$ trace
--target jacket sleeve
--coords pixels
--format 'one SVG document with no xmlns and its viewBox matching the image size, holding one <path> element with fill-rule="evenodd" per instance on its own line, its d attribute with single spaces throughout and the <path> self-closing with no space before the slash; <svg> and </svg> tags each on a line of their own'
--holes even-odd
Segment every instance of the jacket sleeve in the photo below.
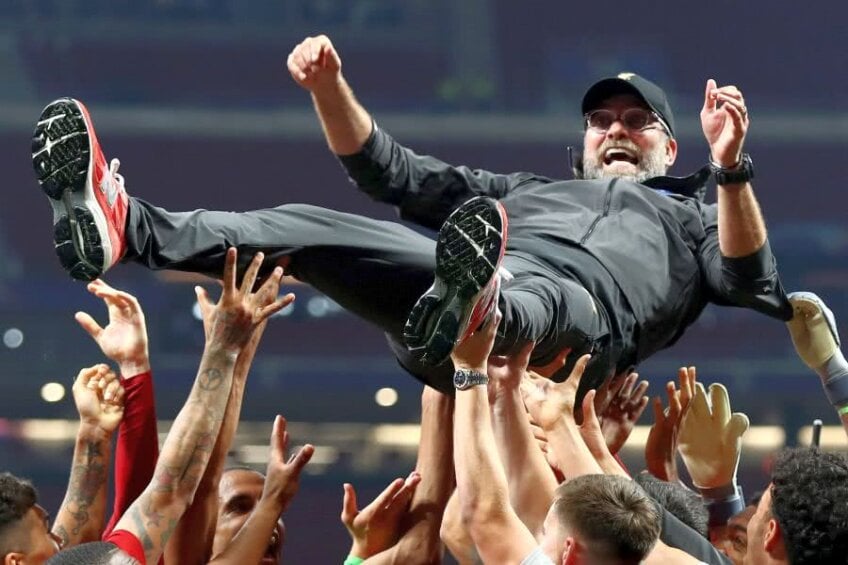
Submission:
<svg viewBox="0 0 848 565">
<path fill-rule="evenodd" d="M 499 199 L 521 184 L 536 177 L 528 172 L 502 175 L 480 170 L 473 170 L 463 166 L 453 166 L 433 157 L 419 155 L 398 143 L 375 123 L 371 135 L 359 153 L 338 157 L 353 183 L 375 200 L 395 206 L 398 210 L 401 218 L 431 229 L 438 229 L 451 212 L 464 202 L 475 196 L 487 196 Z"/>
<path fill-rule="evenodd" d="M 125 391 L 125 413 L 119 428 L 115 458 L 115 495 L 112 515 L 103 535 L 103 539 L 109 536 L 126 510 L 144 490 L 152 479 L 158 456 L 158 437 L 152 374 L 148 372 L 122 381 Z"/>
<path fill-rule="evenodd" d="M 704 223 L 706 236 L 698 251 L 701 270 L 711 295 L 711 301 L 720 304 L 747 307 L 772 317 L 786 321 L 792 317 L 792 309 L 779 278 L 776 262 L 767 239 L 759 250 L 749 256 L 736 258 L 724 257 L 720 251 L 718 235 L 718 219 L 717 206 L 714 204 L 701 207 L 701 213 Z"/>
</svg>

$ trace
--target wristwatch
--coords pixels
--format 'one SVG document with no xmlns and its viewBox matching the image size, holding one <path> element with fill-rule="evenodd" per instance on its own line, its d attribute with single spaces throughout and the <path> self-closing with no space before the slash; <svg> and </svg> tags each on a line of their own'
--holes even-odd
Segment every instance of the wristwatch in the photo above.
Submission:
<svg viewBox="0 0 848 565">
<path fill-rule="evenodd" d="M 487 375 L 477 371 L 465 369 L 457 369 L 454 374 L 454 385 L 457 390 L 465 390 L 474 386 L 482 385 L 486 385 L 489 379 Z"/>
<path fill-rule="evenodd" d="M 728 185 L 745 183 L 754 178 L 754 172 L 752 160 L 749 154 L 743 153 L 739 162 L 734 168 L 725 168 L 713 162 L 710 157 L 709 164 L 710 169 L 713 174 L 718 185 Z"/>
</svg>

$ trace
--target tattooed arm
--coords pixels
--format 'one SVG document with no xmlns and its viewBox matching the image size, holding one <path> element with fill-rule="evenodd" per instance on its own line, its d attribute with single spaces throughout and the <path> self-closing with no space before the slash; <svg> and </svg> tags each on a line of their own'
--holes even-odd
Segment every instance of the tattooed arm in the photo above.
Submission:
<svg viewBox="0 0 848 565">
<path fill-rule="evenodd" d="M 177 417 L 165 441 L 151 482 L 118 523 L 116 530 L 125 530 L 137 537 L 143 547 L 147 563 L 156 563 L 182 515 L 190 503 L 204 472 L 220 429 L 233 381 L 233 372 L 238 355 L 249 340 L 257 325 L 291 301 L 292 295 L 274 301 L 283 271 L 278 267 L 263 286 L 272 288 L 273 292 L 251 293 L 263 255 L 259 253 L 247 269 L 240 287 L 235 287 L 236 251 L 231 248 L 227 254 L 221 300 L 213 306 L 198 292 L 203 314 L 209 321 L 210 329 L 197 377 L 187 400 Z"/>
<path fill-rule="evenodd" d="M 115 374 L 102 364 L 81 370 L 73 386 L 73 395 L 81 420 L 77 436 L 68 488 L 52 530 L 62 541 L 64 548 L 99 539 L 104 523 L 107 494 L 108 473 L 111 455 L 111 439 L 123 416 L 123 390 Z"/>
</svg>

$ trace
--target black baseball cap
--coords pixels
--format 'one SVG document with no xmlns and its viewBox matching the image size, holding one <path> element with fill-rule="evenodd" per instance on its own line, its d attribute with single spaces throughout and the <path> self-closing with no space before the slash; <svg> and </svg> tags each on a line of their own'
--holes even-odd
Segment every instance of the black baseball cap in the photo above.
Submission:
<svg viewBox="0 0 848 565">
<path fill-rule="evenodd" d="M 582 106 L 582 111 L 584 115 L 588 112 L 598 108 L 604 100 L 618 94 L 633 94 L 645 102 L 649 108 L 657 114 L 670 133 L 672 138 L 675 136 L 673 114 L 664 91 L 654 83 L 634 73 L 622 72 L 616 76 L 602 79 L 591 86 L 583 97 Z"/>
</svg>

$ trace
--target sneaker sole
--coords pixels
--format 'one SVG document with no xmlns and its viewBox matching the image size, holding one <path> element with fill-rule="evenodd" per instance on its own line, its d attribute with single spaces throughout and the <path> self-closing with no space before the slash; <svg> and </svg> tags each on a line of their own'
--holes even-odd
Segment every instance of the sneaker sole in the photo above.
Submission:
<svg viewBox="0 0 848 565">
<path fill-rule="evenodd" d="M 101 234 L 108 234 L 106 219 L 90 188 L 92 160 L 89 134 L 83 114 L 77 103 L 70 99 L 60 99 L 48 105 L 41 114 L 33 135 L 32 144 L 33 165 L 39 184 L 48 198 L 53 209 L 54 241 L 56 252 L 63 267 L 75 279 L 89 281 L 100 276 L 111 262 L 111 246 L 108 238 Z"/>
<path fill-rule="evenodd" d="M 500 205 L 487 198 L 475 198 L 465 203 L 448 218 L 439 233 L 436 250 L 435 282 L 417 302 L 411 311 L 404 329 L 404 340 L 409 350 L 421 363 L 431 366 L 440 364 L 448 358 L 454 347 L 466 330 L 477 303 L 489 289 L 502 259 L 506 241 L 506 217 Z"/>
</svg>

